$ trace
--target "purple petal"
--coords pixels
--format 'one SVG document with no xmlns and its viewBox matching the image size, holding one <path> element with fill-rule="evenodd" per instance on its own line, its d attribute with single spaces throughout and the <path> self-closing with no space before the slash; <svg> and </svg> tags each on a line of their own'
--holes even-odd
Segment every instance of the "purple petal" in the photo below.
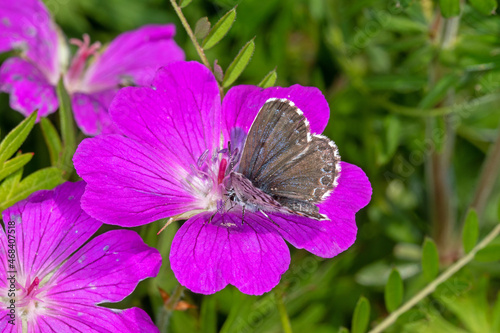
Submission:
<svg viewBox="0 0 500 333">
<path fill-rule="evenodd" d="M 104 135 L 93 138 L 86 139 L 80 144 L 74 156 L 73 161 L 78 174 L 88 183 L 82 201 L 82 208 L 89 214 L 106 223 L 124 226 L 137 226 L 187 211 L 194 200 L 191 194 L 183 187 L 183 169 L 175 166 L 172 162 L 175 153 L 165 153 L 145 147 L 133 140 L 119 135 Z"/>
<path fill-rule="evenodd" d="M 87 241 L 102 224 L 84 213 L 80 207 L 80 199 L 86 183 L 82 182 L 73 183 L 67 182 L 50 191 L 38 191 L 26 199 L 9 208 L 3 212 L 3 219 L 8 225 L 8 221 L 16 221 L 15 229 L 18 261 L 16 269 L 21 276 L 42 277 L 57 267 L 72 253 Z"/>
<path fill-rule="evenodd" d="M 204 66 L 196 62 L 178 62 L 159 69 L 153 83 L 154 88 L 140 88 L 128 87 L 120 90 L 110 106 L 110 115 L 117 126 L 126 136 L 162 152 L 167 152 L 173 160 L 168 162 L 184 166 L 188 171 L 191 164 L 195 164 L 198 159 L 207 149 L 212 153 L 215 148 L 219 146 L 220 134 L 220 97 L 217 83 L 212 73 Z"/>
<path fill-rule="evenodd" d="M 58 37 L 57 28 L 42 1 L 36 0 L 18 0 L 14 1 L 3 1 L 1 5 L 0 20 L 0 52 L 16 49 L 22 50 L 27 59 L 37 66 L 37 67 L 49 81 L 55 84 L 59 78 L 58 57 Z"/>
<path fill-rule="evenodd" d="M 10 58 L 4 62 L 0 69 L 0 90 L 10 94 L 10 104 L 11 108 L 18 111 L 27 116 L 38 109 L 38 119 L 54 112 L 58 106 L 58 102 L 55 89 L 47 80 L 43 73 L 33 65 L 27 61 L 20 58 Z"/>
<path fill-rule="evenodd" d="M 304 217 L 280 214 L 271 214 L 272 218 L 280 227 L 276 227 L 268 221 L 268 226 L 273 226 L 283 237 L 295 247 L 304 249 L 321 257 L 333 257 L 349 248 L 355 242 L 357 229 L 355 219 L 355 213 L 368 204 L 370 200 L 372 191 L 370 183 L 364 172 L 358 167 L 349 163 L 341 162 L 342 168 L 338 186 L 326 201 L 320 204 L 320 212 L 327 215 L 331 220 L 319 221 Z"/>
<path fill-rule="evenodd" d="M 296 85 L 287 88 L 279 87 L 274 87 L 263 89 L 256 86 L 242 85 L 231 88 L 227 93 L 223 101 L 222 111 L 225 122 L 227 136 L 233 127 L 240 127 L 247 133 L 259 110 L 269 98 L 286 98 L 295 103 L 309 121 L 312 133 L 322 133 L 328 122 L 330 112 L 328 104 L 325 98 L 319 89 L 314 87 L 307 87 Z"/>
<path fill-rule="evenodd" d="M 61 306 L 71 308 L 73 303 L 82 304 L 93 304 L 105 302 L 118 302 L 130 294 L 140 281 L 148 277 L 153 277 L 157 275 L 161 265 L 161 254 L 154 248 L 147 246 L 135 231 L 127 230 L 112 230 L 93 239 L 72 256 L 60 267 L 47 284 L 55 286 L 47 292 L 47 297 Z"/>
<path fill-rule="evenodd" d="M 89 68 L 83 80 L 83 85 L 91 88 L 95 91 L 117 87 L 127 77 L 132 78 L 133 82 L 138 85 L 145 86 L 149 85 L 152 81 L 158 68 L 175 61 L 180 61 L 186 59 L 183 50 L 177 45 L 173 39 L 175 32 L 175 27 L 172 23 L 167 25 L 148 25 L 136 30 L 124 33 L 120 35 L 114 40 L 110 44 L 106 49 Z"/>
<path fill-rule="evenodd" d="M 145 333 L 154 332 L 159 332 L 158 328 L 154 325 L 149 316 L 142 310 L 138 308 L 132 308 L 124 310 L 118 310 L 92 306 L 87 306 L 79 304 L 72 304 L 69 310 L 65 308 L 62 309 L 58 308 L 54 315 L 45 315 L 37 316 L 35 321 L 28 323 L 28 326 L 33 329 L 29 332 L 92 332 L 106 333 L 113 332 L 141 332 Z"/>
<path fill-rule="evenodd" d="M 91 94 L 77 93 L 72 94 L 72 105 L 75 121 L 84 134 L 91 136 L 95 136 L 99 134 L 106 134 L 117 133 L 118 131 L 112 121 L 107 109 L 116 93 L 117 89 L 111 89 L 100 92 Z"/>
<path fill-rule="evenodd" d="M 211 213 L 202 213 L 185 222 L 174 237 L 170 253 L 170 260 L 172 269 L 176 277 L 182 285 L 195 292 L 203 294 L 212 294 L 222 289 L 228 284 L 234 285 L 243 293 L 255 295 L 259 295 L 269 291 L 278 284 L 281 276 L 288 268 L 290 261 L 290 255 L 286 244 L 278 234 L 270 228 L 266 228 L 259 222 L 261 217 L 252 213 L 245 214 L 245 219 L 248 223 L 241 224 L 241 216 L 234 214 L 217 215 L 209 224 Z"/>
<path fill-rule="evenodd" d="M 19 319 L 19 317 L 17 314 L 14 322 L 15 324 L 13 325 L 8 322 L 9 320 L 13 320 L 13 318 L 9 316 L 10 312 L 4 308 L 3 304 L 2 302 L 2 307 L 0 310 L 0 332 L 5 333 L 13 332 L 11 333 L 18 332 L 17 328 L 21 327 L 22 323 Z"/>
</svg>

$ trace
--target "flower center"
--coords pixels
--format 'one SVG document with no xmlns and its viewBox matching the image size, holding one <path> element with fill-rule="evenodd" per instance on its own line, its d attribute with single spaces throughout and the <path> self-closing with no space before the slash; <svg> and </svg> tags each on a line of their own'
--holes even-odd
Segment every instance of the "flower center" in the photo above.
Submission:
<svg viewBox="0 0 500 333">
<path fill-rule="evenodd" d="M 78 50 L 72 60 L 67 73 L 64 78 L 66 88 L 70 94 L 71 93 L 79 90 L 81 84 L 82 74 L 85 68 L 86 63 L 87 59 L 91 56 L 97 57 L 98 56 L 97 52 L 101 46 L 100 42 L 96 42 L 90 45 L 90 37 L 86 34 L 83 35 L 83 40 L 74 39 L 70 39 L 70 43 L 74 45 L 78 46 Z"/>
</svg>

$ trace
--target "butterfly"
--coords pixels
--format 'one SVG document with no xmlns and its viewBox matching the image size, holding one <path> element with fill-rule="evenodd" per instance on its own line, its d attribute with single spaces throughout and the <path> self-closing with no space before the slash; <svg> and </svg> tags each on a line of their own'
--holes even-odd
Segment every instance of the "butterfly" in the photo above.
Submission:
<svg viewBox="0 0 500 333">
<path fill-rule="evenodd" d="M 243 216 L 246 209 L 250 211 L 259 211 L 267 217 L 267 212 L 275 212 L 303 216 L 319 220 L 328 220 L 327 216 L 319 213 L 317 204 L 325 200 L 337 185 L 341 169 L 338 149 L 334 142 L 324 136 L 311 133 L 309 123 L 299 108 L 291 100 L 271 98 L 267 100 L 258 113 L 250 128 L 242 149 L 238 166 L 229 170 L 229 185 L 228 195 L 231 201 L 243 206 Z"/>
</svg>

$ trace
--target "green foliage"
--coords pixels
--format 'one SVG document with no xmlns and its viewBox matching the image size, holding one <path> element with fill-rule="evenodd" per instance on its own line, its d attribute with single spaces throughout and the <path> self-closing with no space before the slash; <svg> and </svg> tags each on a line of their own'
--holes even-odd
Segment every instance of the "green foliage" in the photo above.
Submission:
<svg viewBox="0 0 500 333">
<path fill-rule="evenodd" d="M 20 147 L 25 140 L 28 135 L 33 127 L 37 116 L 37 112 L 33 112 L 30 116 L 23 121 L 11 131 L 7 135 L 0 144 L 0 163 L 4 162 L 16 152 Z"/>
<path fill-rule="evenodd" d="M 460 0 L 439 0 L 439 3 L 443 17 L 447 18 L 455 16 L 458 16 L 460 13 Z"/>
<path fill-rule="evenodd" d="M 463 246 L 465 253 L 469 253 L 476 244 L 477 242 L 479 231 L 479 223 L 477 213 L 473 208 L 468 212 L 462 232 L 462 240 Z"/>
<path fill-rule="evenodd" d="M 351 333 L 364 333 L 368 327 L 370 315 L 370 305 L 368 301 L 365 297 L 361 297 L 358 301 L 353 315 Z"/>
<path fill-rule="evenodd" d="M 494 0 L 469 0 L 470 4 L 477 10 L 481 13 L 485 15 L 489 15 L 494 14 L 494 12 L 497 7 L 497 2 Z"/>
<path fill-rule="evenodd" d="M 211 25 L 207 17 L 204 17 L 199 19 L 196 23 L 195 27 L 194 34 L 197 39 L 201 39 L 205 38 L 209 34 Z"/>
<path fill-rule="evenodd" d="M 236 18 L 236 8 L 233 8 L 224 15 L 214 26 L 210 31 L 202 43 L 202 47 L 206 50 L 211 48 L 221 41 L 224 36 L 228 33 Z"/>
<path fill-rule="evenodd" d="M 224 77 L 223 83 L 223 87 L 227 88 L 239 77 L 250 61 L 253 54 L 255 48 L 255 44 L 253 39 L 248 42 L 243 47 L 237 55 L 229 66 Z"/>
<path fill-rule="evenodd" d="M 385 297 L 385 304 L 388 311 L 392 312 L 398 308 L 401 304 L 403 298 L 403 294 L 404 290 L 403 283 L 400 273 L 397 269 L 393 269 L 389 276 L 385 289 L 384 295 Z"/>
<path fill-rule="evenodd" d="M 74 123 L 70 97 L 64 86 L 63 79 L 60 79 L 56 88 L 59 105 L 59 117 L 61 130 L 62 144 L 61 155 L 58 166 L 62 172 L 64 179 L 68 180 L 74 171 L 72 160 L 73 155 L 76 150 L 76 132 Z M 52 140 L 57 140 L 52 137 Z"/>
<path fill-rule="evenodd" d="M 439 256 L 438 251 L 436 245 L 432 239 L 426 238 L 423 245 L 422 250 L 422 265 L 423 273 L 427 280 L 431 281 L 436 278 L 439 272 Z"/>
<path fill-rule="evenodd" d="M 274 86 L 275 83 L 277 79 L 277 74 L 276 69 L 274 69 L 266 75 L 258 85 L 259 87 L 266 88 Z"/>
</svg>

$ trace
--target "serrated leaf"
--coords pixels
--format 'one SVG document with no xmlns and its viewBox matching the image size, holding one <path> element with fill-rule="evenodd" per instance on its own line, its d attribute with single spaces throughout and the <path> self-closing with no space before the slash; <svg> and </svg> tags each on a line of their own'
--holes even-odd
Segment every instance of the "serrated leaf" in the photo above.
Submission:
<svg viewBox="0 0 500 333">
<path fill-rule="evenodd" d="M 236 7 L 226 13 L 214 26 L 202 43 L 202 48 L 206 50 L 210 49 L 218 43 L 228 32 L 232 26 L 235 20 L 236 16 Z"/>
<path fill-rule="evenodd" d="M 200 315 L 200 324 L 201 332 L 206 333 L 217 333 L 217 321 L 216 302 L 216 298 L 213 296 L 207 296 L 203 298 Z"/>
<path fill-rule="evenodd" d="M 229 66 L 224 77 L 223 86 L 225 88 L 229 87 L 241 74 L 248 64 L 253 54 L 255 48 L 255 44 L 253 38 L 243 47 L 235 58 Z"/>
<path fill-rule="evenodd" d="M 197 39 L 201 39 L 205 38 L 208 34 L 210 30 L 211 25 L 207 17 L 201 17 L 197 22 L 195 26 L 194 34 Z"/>
<path fill-rule="evenodd" d="M 0 201 L 0 212 L 17 202 L 24 199 L 34 192 L 45 189 L 51 189 L 63 182 L 62 174 L 61 170 L 55 167 L 49 167 L 47 168 L 41 169 L 31 174 L 25 178 L 19 183 L 11 189 L 9 195 L 6 196 L 4 200 Z"/>
<path fill-rule="evenodd" d="M 493 14 L 497 7 L 497 1 L 493 0 L 469 0 L 469 2 L 476 10 L 485 15 L 489 15 Z"/>
<path fill-rule="evenodd" d="M 479 262 L 490 262 L 499 261 L 500 259 L 500 244 L 489 244 L 489 245 L 482 249 L 477 252 L 474 259 Z"/>
<path fill-rule="evenodd" d="M 62 143 L 57 131 L 51 122 L 46 118 L 42 118 L 40 122 L 41 127 L 45 142 L 49 151 L 50 159 L 53 166 L 57 165 L 59 160 L 62 148 Z"/>
<path fill-rule="evenodd" d="M 465 253 L 469 253 L 473 249 L 477 242 L 479 233 L 479 226 L 477 213 L 475 209 L 471 209 L 467 214 L 462 232 L 462 242 Z"/>
<path fill-rule="evenodd" d="M 73 168 L 72 158 L 76 148 L 76 140 L 75 127 L 70 98 L 65 88 L 62 78 L 58 83 L 57 88 L 57 93 L 59 105 L 59 115 L 61 127 L 61 136 L 63 144 L 61 152 L 60 167 L 63 171 L 63 175 L 65 179 L 69 179 L 74 169 Z"/>
<path fill-rule="evenodd" d="M 430 281 L 434 279 L 438 275 L 439 271 L 439 256 L 437 248 L 434 241 L 430 238 L 426 238 L 423 245 L 422 250 L 422 265 L 423 273 L 427 280 Z"/>
<path fill-rule="evenodd" d="M 2 167 L 0 169 L 0 180 L 2 180 L 9 175 L 14 172 L 20 169 L 32 159 L 33 155 L 33 153 L 27 153 L 15 157 L 3 163 Z"/>
<path fill-rule="evenodd" d="M 0 144 L 0 163 L 4 162 L 10 157 L 18 150 L 25 140 L 33 127 L 37 117 L 37 113 L 35 110 L 29 117 L 25 119 L 12 130 L 8 133 L 4 139 Z"/>
<path fill-rule="evenodd" d="M 261 81 L 258 85 L 258 86 L 262 88 L 266 88 L 271 87 L 275 85 L 277 79 L 277 75 L 276 68 L 275 68 L 266 75 Z"/>
<path fill-rule="evenodd" d="M 439 3 L 441 11 L 443 17 L 448 18 L 454 16 L 458 16 L 460 13 L 460 0 L 439 0 Z"/>
<path fill-rule="evenodd" d="M 189 5 L 192 1 L 193 0 L 180 0 L 179 3 L 179 7 L 182 8 L 183 8 Z"/>
<path fill-rule="evenodd" d="M 370 305 L 368 301 L 365 297 L 361 296 L 356 305 L 353 316 L 352 320 L 352 324 L 351 333 L 364 333 L 368 327 L 370 314 Z"/>
<path fill-rule="evenodd" d="M 387 283 L 385 287 L 385 291 L 384 295 L 385 297 L 385 304 L 388 311 L 392 312 L 397 309 L 400 305 L 402 301 L 403 297 L 403 282 L 401 278 L 400 274 L 397 269 L 393 269 L 389 276 Z"/>
</svg>

